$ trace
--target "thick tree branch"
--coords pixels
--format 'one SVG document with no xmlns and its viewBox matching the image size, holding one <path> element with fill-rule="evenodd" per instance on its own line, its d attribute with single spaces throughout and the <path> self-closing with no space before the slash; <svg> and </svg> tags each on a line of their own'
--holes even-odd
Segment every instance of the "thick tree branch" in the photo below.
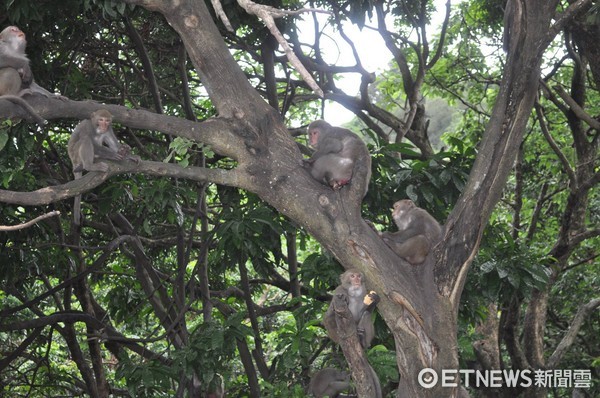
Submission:
<svg viewBox="0 0 600 398">
<path fill-rule="evenodd" d="M 575 18 L 582 13 L 586 11 L 590 8 L 592 4 L 592 0 L 578 0 L 570 5 L 562 14 L 558 15 L 556 22 L 552 26 L 548 33 L 548 40 L 552 40 L 563 28 Z"/>
<path fill-rule="evenodd" d="M 105 325 L 99 320 L 85 313 L 72 311 L 73 312 L 61 313 L 56 313 L 48 316 L 32 319 L 22 320 L 7 324 L 0 324 L 0 331 L 5 332 L 26 329 L 38 328 L 56 324 L 57 323 L 70 323 L 83 322 L 90 325 L 95 329 L 103 329 Z"/>
<path fill-rule="evenodd" d="M 548 369 L 555 369 L 559 364 L 565 354 L 574 342 L 577 335 L 583 324 L 590 314 L 600 306 L 600 298 L 597 298 L 580 307 L 571 324 L 567 332 L 549 359 L 547 365 Z"/>
<path fill-rule="evenodd" d="M 591 127 L 600 132 L 600 122 L 588 114 L 561 86 L 556 85 L 554 88 L 559 95 L 565 102 L 574 113 L 577 117 L 585 122 Z"/>
<path fill-rule="evenodd" d="M 186 138 L 210 146 L 216 153 L 236 159 L 244 146 L 243 141 L 236 135 L 246 127 L 241 119 L 212 118 L 202 122 L 196 122 L 173 116 L 157 114 L 146 110 L 128 108 L 124 106 L 100 103 L 92 101 L 75 101 L 66 99 L 62 100 L 37 96 L 28 96 L 27 100 L 30 104 L 40 115 L 48 120 L 63 118 L 83 120 L 90 117 L 91 113 L 99 109 L 107 109 L 113 116 L 113 121 L 132 128 L 158 131 L 171 135 Z M 8 118 L 15 117 L 24 119 L 28 117 L 24 110 L 19 106 L 6 101 L 0 101 L 0 118 Z"/>
<path fill-rule="evenodd" d="M 522 139 L 536 96 L 542 56 L 550 41 L 547 29 L 554 17 L 558 0 L 533 0 L 524 8 L 522 17 L 527 28 L 527 32 L 511 31 L 510 45 L 503 77 L 490 120 L 479 147 L 479 153 L 470 174 L 470 178 L 458 202 L 447 221 L 441 255 L 438 259 L 435 271 L 435 277 L 442 295 L 450 297 L 457 311 L 468 269 L 478 250 L 484 228 L 494 207 L 500 198 Z"/>
<path fill-rule="evenodd" d="M 178 165 L 160 162 L 142 161 L 138 164 L 131 163 L 121 164 L 112 163 L 108 173 L 91 172 L 79 179 L 60 185 L 50 186 L 30 192 L 21 192 L 5 190 L 0 190 L 0 202 L 30 206 L 39 205 L 44 205 L 76 196 L 100 185 L 110 177 L 115 175 L 134 172 L 161 177 L 183 178 L 201 182 L 213 182 L 218 184 L 238 187 L 247 189 L 251 188 L 246 174 L 238 170 L 209 169 L 197 167 L 190 167 L 184 168 Z"/>
</svg>

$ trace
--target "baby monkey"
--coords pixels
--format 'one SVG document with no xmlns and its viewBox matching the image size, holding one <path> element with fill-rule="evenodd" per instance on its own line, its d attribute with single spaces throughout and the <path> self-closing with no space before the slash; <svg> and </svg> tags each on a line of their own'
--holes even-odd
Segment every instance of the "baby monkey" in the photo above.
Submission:
<svg viewBox="0 0 600 398">
<path fill-rule="evenodd" d="M 441 238 L 441 234 L 442 230 L 440 224 L 425 210 L 417 206 L 409 198 L 395 202 L 393 207 L 392 216 L 398 228 L 398 232 L 382 232 L 381 236 L 385 243 L 399 256 L 403 258 L 411 264 L 416 265 L 423 263 L 425 259 L 434 246 Z"/>
<path fill-rule="evenodd" d="M 108 172 L 108 164 L 101 160 L 107 160 L 120 161 L 127 160 L 139 163 L 140 159 L 139 156 L 130 154 L 131 149 L 128 145 L 120 144 L 117 139 L 112 128 L 112 116 L 109 111 L 102 109 L 92 113 L 90 119 L 85 119 L 78 124 L 70 138 L 68 145 L 68 153 L 72 163 L 74 175 L 76 179 L 81 178 L 83 170 L 87 171 Z M 81 198 L 79 194 L 75 199 L 74 212 L 74 223 L 79 226 L 80 218 L 80 202 Z"/>
</svg>

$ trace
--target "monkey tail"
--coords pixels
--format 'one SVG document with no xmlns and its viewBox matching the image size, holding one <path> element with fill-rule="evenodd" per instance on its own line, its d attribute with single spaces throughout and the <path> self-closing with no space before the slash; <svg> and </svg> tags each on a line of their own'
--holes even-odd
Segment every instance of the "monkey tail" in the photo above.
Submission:
<svg viewBox="0 0 600 398">
<path fill-rule="evenodd" d="M 29 113 L 40 127 L 44 127 L 48 122 L 43 118 L 22 98 L 18 96 L 14 95 L 1 95 L 0 99 L 4 99 L 14 103 L 15 104 L 19 105 Z"/>
<path fill-rule="evenodd" d="M 370 364 L 368 364 L 370 371 L 372 375 L 375 387 L 375 394 L 373 398 L 382 398 L 382 391 L 380 382 L 378 377 L 376 373 Z"/>
<path fill-rule="evenodd" d="M 74 197 L 73 216 L 73 221 L 75 226 L 78 227 L 81 225 L 81 194 L 78 195 Z M 75 179 L 78 179 L 82 177 L 82 173 L 80 172 L 74 172 Z"/>
</svg>

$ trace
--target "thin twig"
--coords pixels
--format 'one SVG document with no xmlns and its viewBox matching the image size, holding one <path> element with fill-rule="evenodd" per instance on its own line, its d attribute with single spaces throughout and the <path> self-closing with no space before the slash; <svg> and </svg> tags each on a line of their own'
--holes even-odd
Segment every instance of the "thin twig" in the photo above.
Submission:
<svg viewBox="0 0 600 398">
<path fill-rule="evenodd" d="M 52 212 L 39 216 L 34 219 L 22 224 L 11 226 L 0 226 L 0 231 L 14 231 L 27 228 L 30 226 L 47 218 L 60 215 L 60 211 L 52 211 Z"/>
</svg>

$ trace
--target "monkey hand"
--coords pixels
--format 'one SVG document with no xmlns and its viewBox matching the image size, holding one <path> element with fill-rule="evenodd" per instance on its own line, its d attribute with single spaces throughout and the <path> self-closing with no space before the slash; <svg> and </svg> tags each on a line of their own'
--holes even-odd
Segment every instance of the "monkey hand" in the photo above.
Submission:
<svg viewBox="0 0 600 398">
<path fill-rule="evenodd" d="M 27 65 L 20 68 L 19 67 L 18 72 L 21 78 L 22 82 L 22 87 L 28 87 L 32 84 L 33 78 L 32 73 L 30 68 L 29 65 Z"/>
<path fill-rule="evenodd" d="M 130 155 L 131 151 L 131 147 L 129 145 L 125 144 L 121 144 L 117 152 L 117 154 L 118 160 L 122 160 L 126 158 Z"/>
<path fill-rule="evenodd" d="M 349 184 L 351 180 L 350 178 L 346 179 L 339 179 L 335 180 L 333 179 L 329 181 L 329 185 L 331 186 L 333 190 L 338 190 L 345 186 Z"/>
<path fill-rule="evenodd" d="M 302 162 L 305 167 L 310 167 L 314 163 L 314 159 L 312 158 L 308 158 L 310 159 L 302 159 Z"/>
<path fill-rule="evenodd" d="M 368 310 L 370 310 L 376 306 L 380 301 L 380 297 L 378 295 L 375 291 L 371 291 L 364 297 L 363 302 L 367 307 Z"/>
</svg>

